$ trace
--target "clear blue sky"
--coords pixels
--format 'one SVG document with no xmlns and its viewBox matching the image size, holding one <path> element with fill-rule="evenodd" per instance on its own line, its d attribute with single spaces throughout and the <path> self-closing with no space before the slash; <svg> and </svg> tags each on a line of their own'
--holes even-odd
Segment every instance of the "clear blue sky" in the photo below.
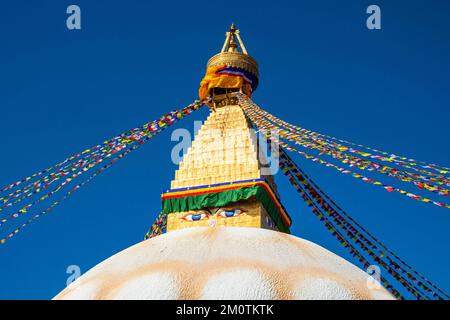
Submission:
<svg viewBox="0 0 450 320">
<path fill-rule="evenodd" d="M 198 84 L 204 74 L 206 61 L 221 48 L 225 32 L 233 20 L 240 29 L 248 50 L 260 63 L 261 80 L 253 99 L 268 111 L 295 124 L 349 140 L 442 165 L 450 165 L 449 131 L 450 101 L 450 1 L 437 1 L 243 1 L 232 5 L 211 1 L 17 1 L 2 1 L 0 13 L 0 185 L 5 185 L 60 161 L 69 155 L 189 103 L 197 97 Z M 160 208 L 160 191 L 168 186 L 176 167 L 170 160 L 170 131 L 166 131 L 101 175 L 56 209 L 0 248 L 0 298 L 51 298 L 65 287 L 67 265 L 79 265 L 84 272 L 111 255 L 141 240 Z M 450 211 L 393 194 L 302 159 L 295 157 L 302 166 L 330 196 L 403 258 L 450 293 L 450 278 L 448 274 L 450 234 Z M 352 261 L 301 201 L 282 176 L 277 176 L 283 202 L 294 221 L 293 233 L 315 242 Z M 66 9 L 69 4 L 78 4 L 82 11 L 82 31 L 70 31 L 65 28 Z M 366 7 L 377 3 L 382 9 L 382 31 L 370 31 L 365 27 Z M 193 130 L 193 120 L 206 118 L 207 112 L 205 108 L 177 125 Z M 402 183 L 386 178 L 390 183 L 404 187 Z"/>
</svg>

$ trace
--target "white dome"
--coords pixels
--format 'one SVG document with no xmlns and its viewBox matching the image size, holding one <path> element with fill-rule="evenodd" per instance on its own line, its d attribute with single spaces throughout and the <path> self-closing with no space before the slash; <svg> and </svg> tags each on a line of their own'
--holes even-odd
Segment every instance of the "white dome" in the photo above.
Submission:
<svg viewBox="0 0 450 320">
<path fill-rule="evenodd" d="M 371 288 L 367 285 L 368 275 L 350 263 L 327 250 L 313 243 L 288 234 L 255 228 L 221 227 L 196 227 L 174 231 L 137 244 L 113 256 L 94 267 L 55 297 L 55 299 L 394 299 L 384 288 Z"/>
</svg>

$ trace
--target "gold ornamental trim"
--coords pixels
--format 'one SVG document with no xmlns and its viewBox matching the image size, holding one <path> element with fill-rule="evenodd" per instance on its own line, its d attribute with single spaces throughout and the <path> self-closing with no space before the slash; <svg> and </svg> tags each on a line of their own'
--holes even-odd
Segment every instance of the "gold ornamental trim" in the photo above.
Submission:
<svg viewBox="0 0 450 320">
<path fill-rule="evenodd" d="M 258 64 L 254 59 L 249 56 L 242 53 L 236 52 L 222 52 L 217 54 L 210 58 L 207 64 L 207 68 L 224 65 L 228 66 L 241 68 L 248 71 L 252 73 L 259 78 Z"/>
</svg>

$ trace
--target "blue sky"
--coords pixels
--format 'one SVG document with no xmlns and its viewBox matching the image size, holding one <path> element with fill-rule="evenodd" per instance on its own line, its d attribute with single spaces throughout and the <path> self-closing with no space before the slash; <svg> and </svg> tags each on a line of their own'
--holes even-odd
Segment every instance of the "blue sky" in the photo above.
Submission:
<svg viewBox="0 0 450 320">
<path fill-rule="evenodd" d="M 5 185 L 56 163 L 70 155 L 159 116 L 172 109 L 183 107 L 197 98 L 198 85 L 204 73 L 207 59 L 221 49 L 226 29 L 235 21 L 250 54 L 260 63 L 260 85 L 253 98 L 261 107 L 287 121 L 324 133 L 425 161 L 450 166 L 450 135 L 448 130 L 450 95 L 450 3 L 446 1 L 245 1 L 225 7 L 214 1 L 172 1 L 152 3 L 145 1 L 17 1 L 2 2 L 0 13 L 0 133 L 2 138 L 0 164 L 0 186 Z M 22 298 L 49 299 L 63 289 L 67 280 L 66 267 L 78 264 L 84 272 L 111 255 L 140 241 L 159 210 L 161 189 L 168 188 L 176 167 L 170 160 L 170 131 L 166 131 L 98 177 L 47 216 L 39 220 L 0 248 L 0 298 L 18 299 Z M 448 292 L 450 287 L 448 246 L 450 242 L 450 211 L 394 194 L 296 157 L 297 161 L 329 195 L 356 219 L 405 260 Z M 353 261 L 310 212 L 281 174 L 277 179 L 284 204 L 294 221 L 293 232 Z M 66 7 L 71 4 L 80 5 L 82 13 L 82 30 L 70 31 L 65 27 Z M 369 4 L 378 4 L 382 11 L 382 30 L 371 31 L 365 27 L 366 9 Z M 204 120 L 208 110 L 204 109 L 176 125 L 193 131 L 193 120 Z M 386 182 L 407 188 L 405 184 L 386 178 Z"/>
</svg>

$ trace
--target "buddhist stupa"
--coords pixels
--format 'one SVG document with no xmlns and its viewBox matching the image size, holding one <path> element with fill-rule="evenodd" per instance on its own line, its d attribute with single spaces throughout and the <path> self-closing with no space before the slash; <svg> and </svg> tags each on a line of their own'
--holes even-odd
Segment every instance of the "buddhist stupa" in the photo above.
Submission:
<svg viewBox="0 0 450 320">
<path fill-rule="evenodd" d="M 367 285 L 371 282 L 367 273 L 329 251 L 309 241 L 290 235 L 291 219 L 283 206 L 272 175 L 267 172 L 266 159 L 258 149 L 258 142 L 235 94 L 242 93 L 250 96 L 258 86 L 259 75 L 257 62 L 249 56 L 237 29 L 232 25 L 226 37 L 222 50 L 208 61 L 206 74 L 201 83 L 199 94 L 201 98 L 210 97 L 210 113 L 181 162 L 169 189 L 162 194 L 162 210 L 167 220 L 166 233 L 139 243 L 114 255 L 94 267 L 57 295 L 54 299 L 394 299 L 383 287 Z"/>
</svg>

